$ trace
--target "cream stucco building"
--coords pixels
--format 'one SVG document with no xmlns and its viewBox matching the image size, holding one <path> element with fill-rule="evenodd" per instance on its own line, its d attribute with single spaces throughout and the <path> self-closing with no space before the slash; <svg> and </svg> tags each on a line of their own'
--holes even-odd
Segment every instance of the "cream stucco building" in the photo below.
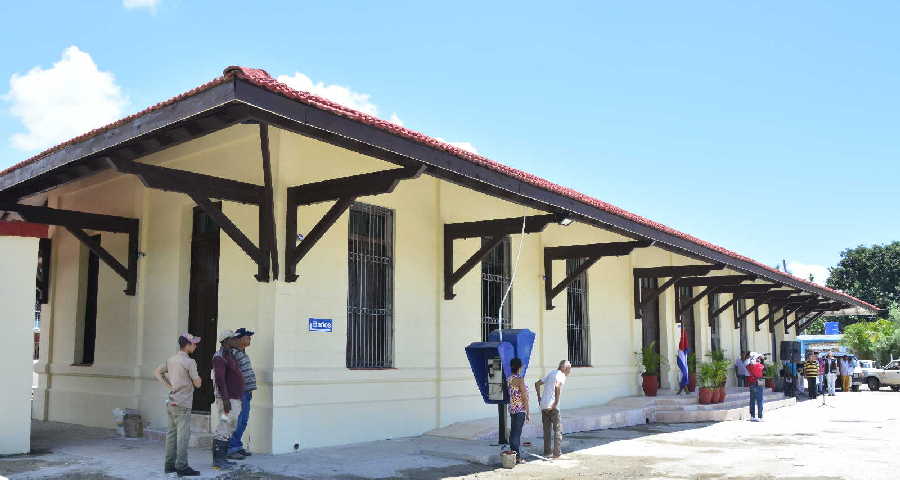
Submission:
<svg viewBox="0 0 900 480">
<path fill-rule="evenodd" d="M 657 335 L 664 362 L 662 387 L 675 385 L 678 324 L 690 327 L 694 349 L 702 358 L 716 342 L 730 359 L 743 348 L 768 353 L 798 332 L 804 318 L 847 305 L 874 308 L 854 298 L 779 272 L 736 254 L 595 200 L 418 134 L 281 85 L 260 70 L 228 68 L 224 76 L 193 91 L 42 154 L 0 174 L 1 209 L 28 221 L 50 224 L 49 284 L 41 315 L 41 353 L 33 408 L 34 418 L 109 427 L 113 408 L 137 408 L 154 428 L 165 428 L 164 393 L 151 371 L 176 349 L 176 336 L 185 329 L 202 336 L 209 355 L 215 330 L 245 327 L 256 332 L 250 352 L 260 385 L 253 399 L 248 438 L 252 451 L 281 453 L 303 448 L 420 434 L 459 421 L 491 416 L 496 411 L 482 402 L 463 350 L 497 325 L 498 295 L 515 275 L 504 323 L 537 333 L 529 375 L 534 378 L 574 355 L 578 368 L 565 396 L 567 407 L 594 405 L 640 392 L 640 369 L 636 354 L 648 338 Z M 554 309 L 547 309 L 547 273 L 554 287 L 592 254 L 600 259 L 553 296 Z M 563 251 L 569 260 L 548 261 L 546 248 L 589 245 Z M 311 331 L 310 319 L 331 320 L 332 331 Z M 761 305 L 736 328 L 735 312 Z M 459 225 L 470 233 L 454 241 L 445 235 Z M 522 216 L 539 225 L 521 237 Z M 679 316 L 675 305 L 696 298 Z M 742 306 L 728 307 L 731 299 L 743 295 Z M 496 236 L 498 245 L 477 255 Z M 11 295 L 12 284 L 3 283 L 3 295 Z"/>
</svg>

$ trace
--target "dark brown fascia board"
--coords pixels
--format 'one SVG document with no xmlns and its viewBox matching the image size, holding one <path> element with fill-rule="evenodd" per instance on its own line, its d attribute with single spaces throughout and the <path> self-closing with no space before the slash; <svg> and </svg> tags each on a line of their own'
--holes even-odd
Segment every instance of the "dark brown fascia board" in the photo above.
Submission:
<svg viewBox="0 0 900 480">
<path fill-rule="evenodd" d="M 744 261 L 668 232 L 658 230 L 639 222 L 508 176 L 496 170 L 464 160 L 452 154 L 324 110 L 288 98 L 239 79 L 234 79 L 163 107 L 87 140 L 60 149 L 35 162 L 0 177 L 0 193 L 33 178 L 80 159 L 100 154 L 128 141 L 234 101 L 242 102 L 255 111 L 255 117 L 282 128 L 326 141 L 344 138 L 372 156 L 401 164 L 416 160 L 436 168 L 428 170 L 430 175 L 487 194 L 555 213 L 564 213 L 577 220 L 639 240 L 651 240 L 658 247 L 683 255 L 716 264 L 723 264 L 736 271 L 768 279 L 832 299 L 851 302 L 864 309 L 870 308 L 816 286 L 805 284 L 790 276 L 777 274 L 755 263 Z"/>
<path fill-rule="evenodd" d="M 229 81 L 142 115 L 124 124 L 80 142 L 63 147 L 30 164 L 24 166 L 0 177 L 0 192 L 8 190 L 25 182 L 82 159 L 100 154 L 127 142 L 175 123 L 201 114 L 235 100 L 234 81 Z"/>
</svg>

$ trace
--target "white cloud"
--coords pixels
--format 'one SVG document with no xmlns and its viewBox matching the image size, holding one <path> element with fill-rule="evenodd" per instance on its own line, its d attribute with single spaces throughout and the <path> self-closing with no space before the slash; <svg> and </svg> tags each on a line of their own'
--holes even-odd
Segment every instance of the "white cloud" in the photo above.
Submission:
<svg viewBox="0 0 900 480">
<path fill-rule="evenodd" d="M 348 87 L 320 82 L 315 82 L 305 74 L 296 71 L 293 75 L 279 75 L 276 79 L 280 82 L 284 83 L 293 88 L 311 93 L 374 116 L 378 116 L 378 107 L 372 101 L 369 94 L 362 93 L 354 91 Z M 469 142 L 450 142 L 438 137 L 436 139 L 472 153 L 478 153 L 477 148 Z M 396 113 L 391 113 L 388 121 L 401 126 L 406 126 Z"/>
<path fill-rule="evenodd" d="M 130 9 L 134 9 L 145 8 L 151 11 L 155 11 L 156 7 L 160 0 L 122 0 L 122 4 L 125 8 Z"/>
<path fill-rule="evenodd" d="M 37 66 L 23 75 L 13 74 L 10 79 L 10 91 L 2 98 L 10 104 L 10 113 L 22 122 L 26 132 L 15 133 L 10 139 L 13 146 L 21 150 L 30 151 L 45 148 L 121 118 L 128 102 L 112 73 L 100 71 L 89 54 L 71 45 L 63 51 L 61 59 L 47 70 Z"/>
<path fill-rule="evenodd" d="M 825 284 L 829 275 L 828 269 L 824 265 L 807 264 L 799 263 L 801 262 L 790 261 L 787 266 L 790 273 L 804 279 L 809 279 L 811 273 L 813 276 L 813 281 L 821 285 Z"/>
<path fill-rule="evenodd" d="M 286 84 L 292 88 L 308 92 L 328 99 L 359 111 L 375 116 L 377 116 L 377 106 L 370 101 L 370 94 L 356 92 L 347 87 L 334 84 L 326 84 L 323 82 L 314 83 L 308 76 L 299 72 L 295 72 L 292 76 L 283 75 L 277 76 L 278 81 Z"/>
<path fill-rule="evenodd" d="M 389 119 L 390 122 L 400 126 L 404 126 L 403 122 L 396 113 L 392 113 Z"/>
<path fill-rule="evenodd" d="M 472 143 L 468 142 L 451 142 L 444 139 L 440 137 L 435 137 L 438 141 L 444 142 L 461 149 L 477 154 L 479 153 L 476 147 Z"/>
</svg>

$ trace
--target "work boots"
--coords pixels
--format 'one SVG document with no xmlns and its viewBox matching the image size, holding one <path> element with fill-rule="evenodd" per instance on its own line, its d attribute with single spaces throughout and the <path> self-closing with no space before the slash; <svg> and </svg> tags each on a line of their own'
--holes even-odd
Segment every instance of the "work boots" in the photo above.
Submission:
<svg viewBox="0 0 900 480">
<path fill-rule="evenodd" d="M 212 448 L 213 462 L 212 466 L 214 469 L 229 470 L 233 468 L 235 464 L 227 460 L 228 441 L 214 440 Z"/>
</svg>

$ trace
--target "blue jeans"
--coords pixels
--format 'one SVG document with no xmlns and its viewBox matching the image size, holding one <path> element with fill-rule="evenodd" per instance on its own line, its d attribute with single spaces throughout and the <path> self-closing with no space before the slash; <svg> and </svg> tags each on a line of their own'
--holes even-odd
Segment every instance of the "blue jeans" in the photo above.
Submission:
<svg viewBox="0 0 900 480">
<path fill-rule="evenodd" d="M 229 441 L 229 445 L 228 454 L 233 453 L 243 449 L 243 445 L 241 439 L 246 429 L 249 417 L 250 407 L 250 402 L 252 398 L 252 391 L 248 391 L 243 393 L 241 400 L 241 410 L 237 420 L 237 425 Z"/>
<path fill-rule="evenodd" d="M 763 419 L 763 387 L 759 385 L 751 385 L 750 388 L 750 405 L 749 405 L 751 417 Z"/>
<path fill-rule="evenodd" d="M 510 415 L 511 420 L 510 435 L 509 439 L 510 449 L 516 452 L 518 460 L 523 458 L 520 447 L 521 443 L 521 436 L 526 417 L 526 412 L 521 412 Z"/>
</svg>

